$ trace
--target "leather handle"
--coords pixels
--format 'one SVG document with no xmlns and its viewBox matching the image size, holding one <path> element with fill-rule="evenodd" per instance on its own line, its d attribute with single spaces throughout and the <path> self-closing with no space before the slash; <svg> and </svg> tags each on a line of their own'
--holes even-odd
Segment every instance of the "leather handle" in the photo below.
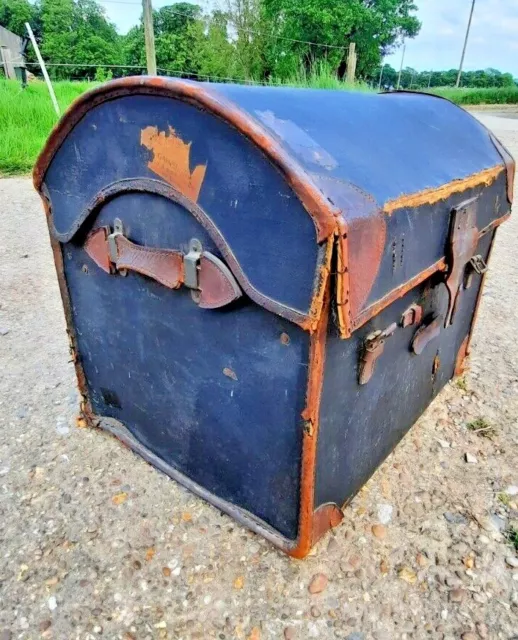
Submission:
<svg viewBox="0 0 518 640">
<path fill-rule="evenodd" d="M 121 235 L 114 238 L 117 250 L 116 270 L 131 270 L 151 278 L 171 289 L 176 289 L 181 286 L 183 279 L 183 256 L 181 252 L 173 250 L 149 248 L 137 245 Z"/>
<path fill-rule="evenodd" d="M 100 227 L 90 233 L 84 245 L 84 249 L 91 259 L 105 272 L 112 275 L 118 272 L 132 271 L 148 277 L 171 289 L 176 289 L 185 284 L 185 254 L 178 250 L 146 247 L 133 243 L 120 232 L 112 234 L 110 227 Z M 192 290 L 192 297 L 201 308 L 213 309 L 225 306 L 242 295 L 241 290 L 232 273 L 224 263 L 211 253 L 203 251 L 199 256 L 196 266 L 197 281 L 194 286 L 189 286 Z"/>
</svg>

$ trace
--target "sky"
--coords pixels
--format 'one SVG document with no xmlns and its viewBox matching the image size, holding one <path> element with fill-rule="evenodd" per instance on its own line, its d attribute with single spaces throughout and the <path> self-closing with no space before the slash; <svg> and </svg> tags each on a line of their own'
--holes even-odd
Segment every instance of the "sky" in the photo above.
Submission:
<svg viewBox="0 0 518 640">
<path fill-rule="evenodd" d="M 471 0 L 414 0 L 418 7 L 418 16 L 422 23 L 421 31 L 416 38 L 407 41 L 404 65 L 420 70 L 443 70 L 458 67 L 471 6 Z M 518 0 L 476 0 L 475 7 L 464 64 L 464 70 L 486 69 L 490 67 L 498 69 L 503 72 L 510 72 L 518 78 Z M 397 69 L 401 62 L 401 49 L 394 54 L 387 57 L 385 61 Z"/>
<path fill-rule="evenodd" d="M 458 67 L 472 0 L 414 0 L 418 8 L 417 15 L 423 24 L 419 36 L 406 42 L 405 65 L 420 70 L 443 70 Z M 518 78 L 518 0 L 476 0 L 475 10 L 464 65 L 465 70 L 485 69 L 490 67 L 509 72 Z M 125 33 L 138 22 L 141 11 L 141 2 L 137 0 L 100 0 L 107 12 L 109 18 L 117 27 L 120 33 Z M 385 61 L 397 69 L 401 62 L 401 48 L 393 54 L 387 57 Z M 176 0 L 153 0 L 155 10 L 165 5 L 172 4 Z M 207 4 L 201 2 L 197 2 L 203 6 Z"/>
</svg>

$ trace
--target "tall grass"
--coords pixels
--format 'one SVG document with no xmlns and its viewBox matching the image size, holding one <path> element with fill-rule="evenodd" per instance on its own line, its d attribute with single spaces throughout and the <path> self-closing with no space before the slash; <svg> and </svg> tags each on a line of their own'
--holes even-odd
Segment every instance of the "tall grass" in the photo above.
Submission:
<svg viewBox="0 0 518 640">
<path fill-rule="evenodd" d="M 443 87 L 431 90 L 430 92 L 449 99 L 457 104 L 464 105 L 503 104 L 518 104 L 518 86 L 513 87 L 491 88 L 457 88 Z"/>
<path fill-rule="evenodd" d="M 17 82 L 0 80 L 0 175 L 10 175 L 30 172 L 38 154 L 57 119 L 45 83 L 38 81 L 32 82 L 23 90 Z M 518 87 L 497 89 L 441 88 L 433 89 L 433 93 L 446 97 L 461 105 L 492 104 L 518 104 Z M 302 70 L 297 74 L 282 81 L 271 80 L 271 86 L 286 85 L 306 88 L 372 91 L 367 85 L 358 83 L 353 86 L 339 80 L 324 63 L 313 67 L 308 71 Z M 63 81 L 54 83 L 55 92 L 61 109 L 65 110 L 73 100 L 85 91 L 93 87 L 96 83 Z"/>
<path fill-rule="evenodd" d="M 46 86 L 43 82 L 32 82 L 23 90 L 18 82 L 1 80 L 0 85 L 0 174 L 6 175 L 29 172 L 48 135 L 58 119 L 50 99 Z M 64 82 L 57 82 L 54 86 L 57 99 L 62 111 L 77 97 L 93 85 L 88 83 Z"/>
<path fill-rule="evenodd" d="M 308 88 L 334 90 L 342 90 L 373 91 L 367 84 L 361 82 L 357 82 L 353 84 L 348 83 L 339 79 L 330 67 L 324 62 L 320 62 L 311 66 L 309 70 L 302 68 L 295 74 L 281 81 L 271 81 L 275 85 L 284 85 L 301 88 Z"/>
</svg>

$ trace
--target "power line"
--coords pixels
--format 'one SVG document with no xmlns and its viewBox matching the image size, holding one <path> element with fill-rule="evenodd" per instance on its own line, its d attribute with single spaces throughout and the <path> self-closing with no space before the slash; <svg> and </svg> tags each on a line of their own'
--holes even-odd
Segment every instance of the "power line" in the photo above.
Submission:
<svg viewBox="0 0 518 640">
<path fill-rule="evenodd" d="M 46 63 L 46 67 L 70 67 L 93 68 L 101 67 L 106 68 L 125 68 L 142 69 L 146 69 L 146 66 L 132 65 L 124 65 L 102 64 L 65 63 Z M 25 62 L 26 66 L 38 66 L 38 63 L 32 62 Z"/>
<path fill-rule="evenodd" d="M 237 78 L 204 74 L 188 70 L 157 68 L 157 71 L 167 74 L 175 74 L 185 76 L 191 76 L 208 80 L 212 80 L 229 82 L 233 82 L 239 84 L 247 84 L 265 86 L 271 86 L 282 85 L 283 83 L 257 81 L 253 80 L 246 80 Z M 146 66 L 130 65 L 91 64 L 71 63 L 47 63 L 46 67 L 68 67 L 85 68 L 132 69 L 146 70 Z M 38 64 L 28 62 L 26 66 L 38 66 Z"/>
<path fill-rule="evenodd" d="M 311 45 L 325 48 L 338 49 L 344 51 L 348 51 L 348 46 L 343 46 L 316 42 L 299 39 L 290 38 L 273 34 L 269 34 L 269 38 L 277 39 L 291 42 Z M 129 5 L 141 7 L 141 3 L 137 2 L 132 2 L 129 0 L 100 0 L 98 1 L 104 4 L 110 4 Z M 193 15 L 189 13 L 181 12 L 173 9 L 169 9 L 169 13 L 193 19 Z M 264 34 L 255 30 L 248 28 L 241 28 L 241 30 L 247 33 L 264 37 Z M 235 21 L 230 18 L 226 19 L 237 28 L 238 26 Z"/>
</svg>

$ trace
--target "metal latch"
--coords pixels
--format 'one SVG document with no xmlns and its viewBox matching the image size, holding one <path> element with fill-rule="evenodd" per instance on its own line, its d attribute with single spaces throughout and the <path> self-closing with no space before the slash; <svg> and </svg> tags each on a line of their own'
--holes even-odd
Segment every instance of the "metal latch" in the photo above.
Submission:
<svg viewBox="0 0 518 640">
<path fill-rule="evenodd" d="M 184 285 L 191 289 L 199 289 L 198 280 L 198 271 L 199 263 L 203 249 L 201 243 L 198 239 L 194 238 L 189 241 L 189 250 L 187 254 L 185 254 L 183 259 L 184 265 Z"/>
<path fill-rule="evenodd" d="M 372 377 L 377 359 L 380 357 L 384 350 L 386 337 L 387 338 L 393 335 L 397 328 L 397 323 L 391 323 L 384 331 L 379 330 L 368 335 L 364 342 L 359 371 L 359 384 L 362 385 L 367 383 Z"/>
<path fill-rule="evenodd" d="M 118 257 L 118 250 L 116 242 L 116 237 L 124 235 L 123 227 L 123 223 L 119 218 L 115 218 L 114 223 L 114 228 L 113 232 L 109 234 L 107 239 L 108 243 L 109 256 L 110 260 L 113 264 L 116 264 Z"/>
<path fill-rule="evenodd" d="M 421 306 L 414 303 L 403 312 L 400 323 L 403 328 L 421 323 L 422 318 L 423 314 L 423 310 Z"/>
<path fill-rule="evenodd" d="M 119 236 L 124 236 L 124 230 L 122 221 L 118 218 L 114 218 L 114 228 L 113 232 L 109 234 L 107 238 L 109 258 L 110 260 L 112 272 L 116 272 L 125 277 L 128 273 L 126 269 L 117 269 L 118 249 L 116 239 Z"/>
<path fill-rule="evenodd" d="M 488 266 L 480 254 L 473 256 L 470 260 L 470 264 L 473 269 L 476 273 L 480 275 L 484 274 L 488 270 Z"/>
</svg>

